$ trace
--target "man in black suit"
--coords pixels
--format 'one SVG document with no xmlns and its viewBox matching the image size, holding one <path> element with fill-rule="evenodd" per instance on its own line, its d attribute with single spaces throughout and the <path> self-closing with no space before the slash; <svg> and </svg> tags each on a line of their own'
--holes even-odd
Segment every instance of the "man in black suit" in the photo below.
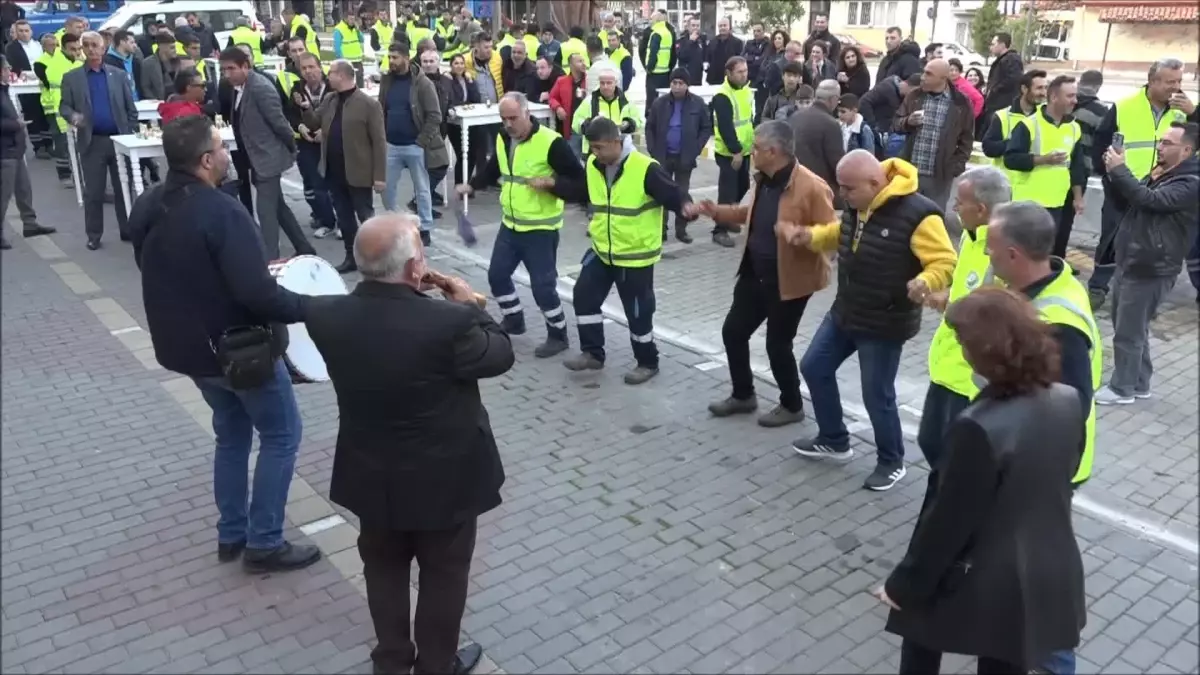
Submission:
<svg viewBox="0 0 1200 675">
<path fill-rule="evenodd" d="M 312 298 L 306 320 L 308 332 L 326 362 L 337 396 L 341 418 L 329 498 L 358 516 L 362 525 L 358 546 L 364 565 L 368 601 L 378 641 L 372 655 L 376 673 L 469 673 L 482 652 L 476 644 L 456 651 L 476 533 L 476 517 L 500 505 L 504 472 L 477 381 L 501 375 L 512 367 L 515 357 L 507 334 L 475 301 L 473 291 L 458 278 L 440 284 L 446 301 L 434 300 L 423 292 L 426 267 L 418 220 L 413 215 L 391 213 L 367 220 L 357 233 L 352 254 L 364 279 L 350 295 Z M 415 643 L 410 636 L 409 569 L 415 557 L 419 565 L 419 599 L 415 621 Z"/>
</svg>

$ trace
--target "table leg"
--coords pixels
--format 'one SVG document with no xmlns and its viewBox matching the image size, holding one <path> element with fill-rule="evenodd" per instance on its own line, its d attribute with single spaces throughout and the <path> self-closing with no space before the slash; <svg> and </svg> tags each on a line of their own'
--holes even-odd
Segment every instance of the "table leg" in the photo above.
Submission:
<svg viewBox="0 0 1200 675">
<path fill-rule="evenodd" d="M 19 95 L 10 88 L 9 93 L 11 99 L 14 105 L 18 119 L 23 119 L 23 114 L 21 106 L 19 99 Z"/>
<path fill-rule="evenodd" d="M 131 192 L 129 182 L 129 175 L 130 171 L 127 170 L 126 161 L 132 166 L 137 166 L 136 151 L 132 151 L 128 157 L 122 153 L 117 152 L 118 161 L 120 189 L 121 189 L 125 207 L 127 211 L 127 215 L 131 213 Z"/>
<path fill-rule="evenodd" d="M 76 131 L 73 126 L 69 126 L 66 132 L 67 136 L 67 149 L 72 176 L 72 180 L 74 187 L 78 205 L 82 207 L 83 202 L 82 193 L 82 181 L 81 172 L 76 147 Z"/>
<path fill-rule="evenodd" d="M 460 146 L 462 150 L 462 154 L 461 161 L 462 165 L 460 174 L 462 178 L 462 184 L 468 183 L 469 177 L 468 173 L 469 161 L 469 126 L 466 120 L 462 118 L 460 127 L 461 139 Z M 463 198 L 463 213 L 467 214 L 470 200 Z"/>
</svg>

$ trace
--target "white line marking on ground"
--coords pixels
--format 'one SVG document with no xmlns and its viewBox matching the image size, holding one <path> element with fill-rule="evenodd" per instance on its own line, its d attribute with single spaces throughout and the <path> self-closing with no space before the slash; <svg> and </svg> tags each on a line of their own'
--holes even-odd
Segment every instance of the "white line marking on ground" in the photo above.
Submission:
<svg viewBox="0 0 1200 675">
<path fill-rule="evenodd" d="M 115 336 L 128 333 L 140 331 L 143 329 L 139 326 L 134 326 L 110 331 L 111 334 Z"/>
<path fill-rule="evenodd" d="M 347 521 L 340 515 L 336 514 L 304 525 L 302 525 L 298 528 L 305 536 L 311 536 L 318 533 L 346 523 Z"/>
</svg>

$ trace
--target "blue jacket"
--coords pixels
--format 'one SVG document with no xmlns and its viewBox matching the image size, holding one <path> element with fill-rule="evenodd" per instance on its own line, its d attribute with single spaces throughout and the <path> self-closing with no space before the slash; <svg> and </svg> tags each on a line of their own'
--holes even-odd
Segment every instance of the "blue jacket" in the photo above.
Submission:
<svg viewBox="0 0 1200 675">
<path fill-rule="evenodd" d="M 713 135 L 712 117 L 707 106 L 699 96 L 688 92 L 683 102 L 683 108 L 681 112 L 682 124 L 682 138 L 680 150 L 681 168 L 694 168 L 701 150 Z M 670 93 L 656 98 L 648 114 L 645 127 L 647 153 L 660 163 L 665 162 L 667 155 L 667 135 L 673 110 L 674 98 Z"/>
<path fill-rule="evenodd" d="M 144 307 L 157 361 L 167 370 L 196 378 L 222 375 L 209 341 L 215 341 L 227 330 L 233 327 L 302 322 L 307 299 L 279 287 L 267 268 L 267 260 L 257 225 L 243 205 L 233 197 L 186 174 L 170 170 L 164 182 L 149 189 L 135 201 L 128 221 L 137 265 L 141 271 Z M 276 326 L 277 352 L 281 354 L 286 344 L 286 331 Z"/>
</svg>

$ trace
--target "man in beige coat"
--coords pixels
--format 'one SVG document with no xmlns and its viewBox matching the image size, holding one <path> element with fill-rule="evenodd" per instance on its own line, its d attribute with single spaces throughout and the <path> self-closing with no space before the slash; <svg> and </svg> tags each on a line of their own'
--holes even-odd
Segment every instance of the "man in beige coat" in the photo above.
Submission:
<svg viewBox="0 0 1200 675">
<path fill-rule="evenodd" d="M 321 172 L 325 179 L 345 244 L 346 258 L 337 269 L 342 274 L 357 270 L 353 255 L 353 245 L 359 222 L 374 217 L 373 192 L 383 192 L 385 184 L 386 143 L 382 110 L 378 102 L 357 88 L 355 69 L 349 61 L 339 60 L 331 64 L 327 79 L 332 93 L 327 94 L 316 111 L 307 113 L 299 131 L 308 140 L 322 143 Z"/>
</svg>

